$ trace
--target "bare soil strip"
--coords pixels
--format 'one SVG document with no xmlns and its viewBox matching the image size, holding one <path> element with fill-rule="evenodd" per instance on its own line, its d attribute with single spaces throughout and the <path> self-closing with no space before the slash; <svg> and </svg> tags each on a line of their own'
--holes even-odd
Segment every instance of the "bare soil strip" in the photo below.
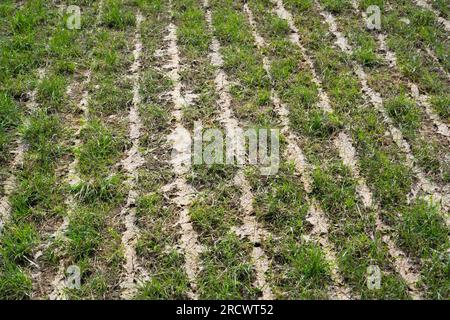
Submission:
<svg viewBox="0 0 450 320">
<path fill-rule="evenodd" d="M 144 160 L 139 150 L 142 123 L 139 114 L 139 106 L 142 100 L 139 91 L 139 87 L 142 45 L 140 32 L 139 29 L 144 18 L 139 11 L 136 17 L 136 31 L 134 37 L 134 44 L 135 48 L 133 52 L 134 61 L 130 69 L 131 77 L 133 84 L 133 98 L 131 107 L 128 115 L 129 123 L 129 137 L 132 143 L 130 150 L 128 150 L 127 158 L 122 161 L 122 165 L 127 173 L 127 182 L 129 190 L 125 206 L 121 210 L 120 214 L 126 229 L 122 236 L 122 243 L 125 249 L 124 278 L 119 286 L 123 289 L 121 296 L 124 299 L 130 299 L 136 294 L 137 290 L 136 286 L 137 278 L 137 274 L 145 280 L 147 276 L 145 272 L 139 265 L 135 248 L 138 232 L 135 222 L 136 218 L 136 211 L 135 204 L 137 196 L 136 187 L 136 182 L 138 178 L 138 169 L 143 165 Z"/>
<path fill-rule="evenodd" d="M 12 162 L 10 166 L 10 174 L 4 182 L 4 196 L 0 200 L 0 234 L 5 224 L 10 219 L 11 211 L 11 207 L 9 203 L 9 199 L 16 187 L 16 181 L 15 172 L 23 163 L 24 154 L 26 150 L 26 147 L 23 141 L 19 138 L 16 143 L 18 144 L 13 152 L 14 156 L 15 155 Z M 27 93 L 29 99 L 25 106 L 26 111 L 30 113 L 36 109 L 37 105 L 36 100 L 37 92 L 37 88 L 32 91 Z M 44 78 L 46 73 L 46 69 L 38 69 L 38 85 Z"/>
<path fill-rule="evenodd" d="M 180 246 L 184 252 L 185 260 L 185 270 L 189 280 L 192 292 L 187 293 L 191 299 L 198 299 L 196 280 L 197 275 L 200 270 L 200 254 L 203 249 L 198 240 L 198 235 L 194 229 L 189 214 L 189 208 L 192 203 L 194 192 L 193 188 L 187 183 L 186 176 L 190 169 L 190 144 L 186 143 L 186 139 L 188 131 L 182 126 L 182 110 L 188 103 L 182 94 L 182 84 L 180 81 L 180 56 L 177 41 L 177 28 L 172 22 L 168 28 L 169 33 L 166 39 L 168 42 L 167 54 L 171 57 L 169 63 L 163 67 L 168 70 L 167 74 L 168 78 L 172 80 L 173 88 L 170 94 L 174 106 L 170 116 L 175 120 L 175 126 L 167 138 L 167 142 L 174 146 L 171 163 L 174 172 L 176 176 L 175 181 L 162 187 L 163 192 L 175 191 L 175 197 L 171 199 L 172 203 L 176 205 L 179 211 L 179 216 L 177 224 L 181 227 L 181 241 Z"/>
<path fill-rule="evenodd" d="M 414 3 L 418 6 L 428 10 L 432 12 L 436 17 L 439 23 L 441 23 L 444 27 L 447 32 L 450 32 L 450 21 L 440 16 L 440 13 L 432 7 L 428 0 L 414 0 Z"/>
<path fill-rule="evenodd" d="M 273 293 L 266 279 L 266 273 L 270 264 L 266 255 L 259 245 L 262 239 L 267 235 L 267 231 L 263 230 L 255 218 L 253 206 L 254 197 L 249 184 L 242 169 L 237 172 L 234 181 L 235 185 L 239 188 L 242 194 L 240 200 L 240 205 L 243 215 L 243 225 L 234 231 L 239 235 L 247 237 L 253 243 L 252 256 L 252 261 L 254 264 L 256 272 L 256 279 L 254 285 L 262 290 L 262 299 L 267 300 L 274 299 Z M 215 80 L 216 91 L 219 95 L 218 105 L 221 109 L 220 121 L 225 128 L 227 135 L 231 137 L 231 141 L 236 141 L 235 134 L 239 126 L 239 122 L 235 117 L 231 108 L 231 97 L 229 91 L 230 88 L 227 76 L 223 70 L 223 59 L 220 52 L 220 43 L 214 35 L 214 28 L 212 22 L 212 16 L 208 1 L 204 0 L 203 5 L 206 11 L 206 18 L 209 29 L 212 35 L 212 41 L 210 51 L 211 64 L 217 68 Z"/>
<path fill-rule="evenodd" d="M 307 199 L 310 209 L 309 215 L 307 219 L 314 227 L 311 233 L 312 238 L 318 241 L 321 245 L 327 259 L 331 265 L 331 274 L 334 285 L 330 288 L 329 293 L 330 297 L 337 299 L 351 299 L 352 295 L 349 288 L 345 285 L 337 267 L 337 262 L 334 247 L 328 240 L 328 222 L 326 217 L 314 199 Z M 272 88 L 271 99 L 277 113 L 281 120 L 282 132 L 287 138 L 287 157 L 295 163 L 296 170 L 301 174 L 303 186 L 307 192 L 311 192 L 310 169 L 306 159 L 297 141 L 298 139 L 289 127 L 288 109 L 281 102 L 275 91 Z M 295 44 L 299 46 L 303 54 L 308 65 L 311 69 L 313 74 L 313 82 L 318 86 L 319 96 L 319 104 L 326 112 L 331 112 L 331 109 L 328 97 L 324 92 L 322 88 L 321 83 L 314 70 L 312 60 L 305 54 L 305 50 L 301 45 L 299 39 L 298 30 L 294 24 L 290 13 L 286 11 L 281 1 L 276 1 L 276 12 L 279 17 L 287 21 L 291 30 L 291 41 Z M 252 31 L 257 45 L 261 50 L 265 48 L 266 44 L 264 40 L 257 32 L 256 24 L 248 5 L 245 5 L 245 11 L 252 27 Z M 270 78 L 270 63 L 266 57 L 264 57 L 264 68 Z"/>
<path fill-rule="evenodd" d="M 431 196 L 432 201 L 439 203 L 447 211 L 450 207 L 450 195 L 446 194 L 437 186 L 427 179 L 423 171 L 415 165 L 416 160 L 411 151 L 411 147 L 408 142 L 404 139 L 403 135 L 400 130 L 393 125 L 393 121 L 388 115 L 383 106 L 383 100 L 380 94 L 371 88 L 368 84 L 367 75 L 361 65 L 354 63 L 354 71 L 360 81 L 363 93 L 376 109 L 383 117 L 384 121 L 388 126 L 391 135 L 398 146 L 406 156 L 406 164 L 414 173 L 418 180 L 417 184 L 413 189 L 409 197 L 411 201 L 416 198 L 421 190 L 427 195 Z M 346 38 L 338 29 L 335 17 L 331 13 L 324 11 L 320 4 L 315 2 L 321 14 L 329 25 L 329 30 L 336 38 L 336 45 L 344 52 L 352 55 L 353 49 L 349 44 Z M 449 224 L 450 220 L 446 218 L 446 223 Z"/>
<path fill-rule="evenodd" d="M 438 115 L 432 110 L 430 102 L 430 98 L 425 94 L 420 94 L 418 87 L 415 83 L 408 81 L 408 86 L 410 87 L 412 96 L 418 105 L 422 106 L 426 113 L 428 117 L 432 120 L 437 132 L 448 139 L 450 139 L 450 131 L 448 125 L 442 122 Z M 390 51 L 386 43 L 386 34 L 379 33 L 377 37 L 377 41 L 380 51 L 384 53 L 382 57 L 389 65 L 389 66 L 398 70 L 397 60 L 395 52 Z M 355 11 L 360 13 L 364 20 L 366 20 L 367 16 L 366 12 L 359 10 L 359 0 L 353 0 L 352 3 L 353 8 Z"/>
</svg>

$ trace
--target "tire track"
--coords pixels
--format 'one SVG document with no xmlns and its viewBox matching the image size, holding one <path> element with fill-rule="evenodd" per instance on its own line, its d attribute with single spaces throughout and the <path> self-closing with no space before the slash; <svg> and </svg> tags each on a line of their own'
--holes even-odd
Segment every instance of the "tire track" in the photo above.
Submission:
<svg viewBox="0 0 450 320">
<path fill-rule="evenodd" d="M 334 285 L 330 288 L 329 293 L 330 297 L 337 299 L 352 299 L 351 290 L 344 283 L 343 277 L 341 276 L 337 267 L 337 260 L 334 246 L 328 241 L 328 221 L 322 210 L 317 203 L 315 199 L 310 199 L 306 196 L 310 209 L 307 220 L 313 225 L 313 230 L 306 240 L 310 237 L 320 243 L 327 259 L 331 265 L 331 274 Z M 287 157 L 294 162 L 297 172 L 299 172 L 305 190 L 310 194 L 311 188 L 310 173 L 311 169 L 297 141 L 298 139 L 289 127 L 289 112 L 286 106 L 282 104 L 273 87 L 270 96 L 276 112 L 280 118 L 282 127 L 281 131 L 286 137 L 287 145 Z M 298 30 L 293 23 L 292 16 L 285 10 L 281 1 L 276 1 L 276 13 L 278 17 L 287 21 L 291 30 L 291 41 L 295 44 L 300 47 L 306 62 L 312 71 L 313 75 L 313 82 L 318 86 L 319 96 L 319 104 L 326 112 L 332 112 L 328 97 L 322 88 L 321 83 L 313 67 L 312 60 L 305 54 L 305 50 L 299 40 Z M 267 47 L 264 39 L 258 34 L 256 24 L 251 11 L 246 3 L 244 7 L 248 19 L 252 28 L 252 33 L 258 48 L 262 51 Z M 264 55 L 263 62 L 266 73 L 271 78 L 269 59 Z"/>
<path fill-rule="evenodd" d="M 191 156 L 190 155 L 190 135 L 186 128 L 182 126 L 182 110 L 184 106 L 189 105 L 190 100 L 185 99 L 182 93 L 182 84 L 180 78 L 180 56 L 177 41 L 177 27 L 172 23 L 170 23 L 166 40 L 168 43 L 167 53 L 170 58 L 169 63 L 162 67 L 168 70 L 167 73 L 168 78 L 172 80 L 173 90 L 169 93 L 174 105 L 171 116 L 175 121 L 173 130 L 167 137 L 167 142 L 173 146 L 171 164 L 176 177 L 175 181 L 166 185 L 161 188 L 163 192 L 168 193 L 175 190 L 175 197 L 169 200 L 176 205 L 179 211 L 179 217 L 177 223 L 181 228 L 180 248 L 184 251 L 185 261 L 185 270 L 190 283 L 191 289 L 188 295 L 191 299 L 198 300 L 196 279 L 197 275 L 200 270 L 200 255 L 203 249 L 198 240 L 198 235 L 193 226 L 189 213 L 189 208 L 194 197 L 195 190 L 187 183 L 186 176 L 190 169 Z M 168 3 L 172 12 L 172 2 Z"/>
<path fill-rule="evenodd" d="M 445 211 L 450 208 L 450 196 L 444 192 L 440 191 L 438 186 L 435 185 L 427 179 L 424 173 L 420 168 L 416 166 L 416 160 L 411 151 L 411 146 L 404 138 L 400 130 L 394 126 L 392 119 L 388 115 L 383 106 L 383 99 L 380 94 L 370 87 L 367 80 L 367 76 L 360 64 L 354 63 L 353 66 L 355 73 L 358 77 L 362 88 L 362 92 L 375 108 L 382 116 L 384 121 L 388 126 L 391 135 L 396 144 L 405 155 L 406 159 L 406 164 L 414 173 L 418 180 L 417 185 L 413 187 L 409 196 L 409 202 L 416 198 L 421 190 L 427 195 L 431 197 L 431 200 L 441 204 Z M 351 55 L 353 51 L 346 38 L 338 29 L 335 17 L 330 13 L 325 11 L 316 0 L 315 5 L 319 10 L 320 14 L 328 24 L 330 32 L 336 37 L 336 45 L 345 53 Z M 444 217 L 448 226 L 450 224 L 450 219 Z"/>
<path fill-rule="evenodd" d="M 136 191 L 136 184 L 138 177 L 138 170 L 145 162 L 139 149 L 142 124 L 139 114 L 139 109 L 142 99 L 139 92 L 140 84 L 139 85 L 140 75 L 142 46 L 140 30 L 139 30 L 144 18 L 139 11 L 136 16 L 136 31 L 134 37 L 134 49 L 133 54 L 134 60 L 130 70 L 130 77 L 133 83 L 133 95 L 132 104 L 128 114 L 129 128 L 129 137 L 132 143 L 131 149 L 128 150 L 127 157 L 121 163 L 127 174 L 127 183 L 129 187 L 129 191 L 126 202 L 120 213 L 125 227 L 125 231 L 122 235 L 122 244 L 125 250 L 125 262 L 123 268 L 125 272 L 124 277 L 119 286 L 122 288 L 121 297 L 124 299 L 131 299 L 137 291 L 136 283 L 138 282 L 137 275 L 145 281 L 148 276 L 139 263 L 136 253 L 135 247 L 139 230 L 135 223 L 136 219 L 136 212 L 135 203 L 138 195 Z"/>
<path fill-rule="evenodd" d="M 236 234 L 242 237 L 246 237 L 252 242 L 253 246 L 251 257 L 256 273 L 256 279 L 254 285 L 262 290 L 262 299 L 267 300 L 273 300 L 274 296 L 266 278 L 266 273 L 269 268 L 270 263 L 267 256 L 263 250 L 259 245 L 264 237 L 267 237 L 268 232 L 262 229 L 262 228 L 255 218 L 253 206 L 254 196 L 248 181 L 243 170 L 239 169 L 234 179 L 235 186 L 241 190 L 240 207 L 243 214 L 242 220 L 242 225 L 234 230 Z M 206 18 L 209 31 L 212 36 L 212 40 L 210 50 L 210 55 L 211 63 L 216 69 L 215 83 L 216 91 L 219 95 L 219 99 L 217 103 L 221 110 L 220 121 L 224 127 L 227 135 L 233 143 L 237 141 L 237 130 L 239 130 L 239 122 L 235 117 L 231 108 L 231 97 L 229 91 L 230 88 L 227 76 L 223 70 L 223 59 L 220 52 L 220 43 L 214 35 L 214 29 L 212 21 L 212 15 L 208 0 L 203 0 L 203 6 L 206 12 Z"/>
</svg>

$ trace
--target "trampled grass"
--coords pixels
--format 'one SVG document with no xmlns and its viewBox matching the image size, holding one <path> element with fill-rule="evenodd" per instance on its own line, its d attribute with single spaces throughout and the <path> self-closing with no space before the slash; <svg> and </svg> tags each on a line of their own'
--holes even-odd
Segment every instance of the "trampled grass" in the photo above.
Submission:
<svg viewBox="0 0 450 320">
<path fill-rule="evenodd" d="M 449 299 L 450 124 L 448 6 L 445 1 L 424 1 L 426 8 L 411 0 L 123 0 L 71 1 L 72 9 L 43 0 L 7 1 L 0 3 L 0 299 L 445 299 Z M 261 163 L 251 161 L 251 152 L 245 154 L 244 163 L 205 163 L 209 151 L 222 161 L 228 149 L 218 143 L 226 140 L 239 128 L 251 133 L 240 142 L 245 149 L 271 129 L 279 133 L 279 160 L 275 174 L 262 174 Z M 381 26 L 369 29 L 371 18 L 378 7 Z M 203 138 L 200 163 L 197 158 L 198 137 Z"/>
</svg>

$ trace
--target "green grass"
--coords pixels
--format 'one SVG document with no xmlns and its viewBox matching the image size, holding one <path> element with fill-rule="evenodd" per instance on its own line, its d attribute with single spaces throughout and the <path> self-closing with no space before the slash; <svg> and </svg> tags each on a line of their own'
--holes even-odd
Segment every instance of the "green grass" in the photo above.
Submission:
<svg viewBox="0 0 450 320">
<path fill-rule="evenodd" d="M 5 91 L 0 94 L 0 163 L 5 163 L 9 158 L 8 152 L 11 150 L 11 144 L 13 140 L 12 131 L 18 126 L 20 119 L 20 111 L 15 101 Z"/>
<path fill-rule="evenodd" d="M 368 85 L 383 96 L 383 108 L 410 145 L 416 164 L 439 188 L 449 183 L 448 143 L 438 135 L 423 107 L 411 98 L 408 82 L 416 83 L 442 121 L 449 121 L 448 80 L 445 73 L 449 71 L 447 35 L 433 14 L 408 1 L 360 0 L 360 11 L 375 3 L 382 8 L 382 24 L 389 49 L 397 54 L 398 71 L 383 61 L 376 39 L 378 32 L 366 30 L 361 14 L 352 9 L 350 0 L 320 0 L 321 5 L 335 16 L 340 30 L 355 50 L 351 55 L 341 52 L 313 0 L 282 0 L 292 14 L 300 36 L 334 111 L 328 114 L 318 105 L 320 89 L 300 49 L 290 41 L 291 31 L 287 22 L 275 15 L 271 0 L 209 0 L 214 30 L 209 30 L 201 0 L 174 0 L 170 14 L 167 0 L 104 0 L 102 13 L 98 12 L 99 2 L 79 0 L 72 3 L 82 7 L 82 30 L 67 30 L 67 15 L 60 15 L 57 8 L 42 0 L 21 3 L 5 0 L 0 5 L 0 180 L 14 176 L 17 182 L 8 198 L 12 211 L 0 233 L 0 299 L 46 298 L 44 293 L 61 266 L 78 265 L 81 271 L 81 289 L 65 290 L 69 299 L 119 299 L 124 272 L 123 209 L 129 189 L 126 171 L 122 164 L 130 148 L 128 111 L 132 105 L 133 85 L 130 75 L 136 31 L 140 32 L 143 45 L 138 80 L 142 103 L 137 107 L 143 124 L 138 148 L 145 161 L 135 174 L 136 203 L 129 206 L 136 214 L 137 239 L 135 246 L 139 264 L 151 277 L 138 280 L 138 293 L 132 298 L 153 300 L 188 299 L 193 291 L 202 299 L 258 299 L 263 293 L 255 284 L 257 270 L 251 255 L 255 246 L 261 247 L 268 259 L 267 282 L 276 299 L 328 299 L 333 288 L 332 268 L 336 268 L 354 295 L 364 299 L 410 299 L 406 283 L 398 273 L 383 236 L 389 235 L 421 273 L 417 288 L 428 299 L 449 299 L 449 242 L 444 209 L 421 198 L 409 199 L 409 193 L 418 181 L 414 171 L 406 163 L 406 157 L 389 134 L 389 127 L 364 94 L 353 67 L 360 65 L 368 75 Z M 173 128 L 171 91 L 174 85 L 168 76 L 167 27 L 171 22 L 176 26 L 183 92 L 196 95 L 192 105 L 183 106 L 181 124 L 190 130 L 199 119 L 205 128 L 222 129 L 220 98 L 214 83 L 217 69 L 211 65 L 210 48 L 213 34 L 218 40 L 230 89 L 232 115 L 246 128 L 280 128 L 280 121 L 270 96 L 273 90 L 289 111 L 289 126 L 308 163 L 307 173 L 301 173 L 286 156 L 286 131 L 281 138 L 281 168 L 275 176 L 261 176 L 256 165 L 242 168 L 254 195 L 254 215 L 260 228 L 270 233 L 257 243 L 235 232 L 245 222 L 240 202 L 242 191 L 232 182 L 239 168 L 226 165 L 195 165 L 184 177 L 196 192 L 187 210 L 202 249 L 194 288 L 185 271 L 186 257 L 181 244 L 180 209 L 173 201 L 177 189 L 166 192 L 161 188 L 178 179 L 171 166 L 171 149 L 166 138 Z M 360 173 L 373 193 L 377 208 L 365 208 L 358 192 L 358 182 L 350 168 L 344 165 L 333 141 L 342 131 L 350 137 L 355 148 Z M 319 206 L 329 223 L 327 234 L 314 235 L 308 217 L 311 202 Z M 243 6 L 246 2 L 252 10 L 258 31 L 269 45 L 261 50 L 256 46 Z M 382 273 L 380 290 L 367 288 L 367 269 L 377 265 Z M 68 165 L 74 161 L 80 181 L 72 186 L 67 181 Z M 23 163 L 10 166 L 19 141 L 25 146 Z M 61 225 L 64 217 L 70 221 L 63 237 L 54 239 L 49 235 Z M 337 261 L 329 261 L 320 240 L 327 240 L 334 249 Z M 77 105 L 84 90 L 89 91 L 87 117 Z M 44 276 L 39 283 L 30 276 L 35 270 L 30 260 L 39 264 Z M 448 19 L 447 3 L 437 0 L 431 4 Z M 135 29 L 138 9 L 145 18 L 139 30 Z M 263 65 L 264 55 L 271 61 L 269 77 Z M 383 231 L 377 227 L 378 216 L 389 228 Z M 92 79 L 86 86 L 84 73 L 90 70 Z M 304 177 L 310 177 L 311 189 L 302 184 Z M 32 91 L 36 92 L 36 104 L 29 104 Z M 34 260 L 35 254 L 45 244 L 42 256 Z M 37 70 L 45 69 L 44 77 L 39 79 Z M 408 18 L 411 23 L 406 26 L 400 18 Z M 1 187 L 2 200 L 8 189 Z M 426 50 L 438 57 L 436 62 Z M 74 148 L 75 138 L 81 143 Z"/>
<path fill-rule="evenodd" d="M 187 278 L 183 271 L 181 271 L 183 267 L 182 263 L 183 261 L 181 256 L 176 250 L 168 253 L 165 257 L 161 259 L 161 270 L 140 288 L 138 293 L 136 299 L 142 300 L 146 299 L 151 300 L 180 299 L 186 299 L 186 293 L 188 289 L 188 283 Z"/>
<path fill-rule="evenodd" d="M 440 117 L 448 122 L 450 121 L 450 98 L 447 94 L 447 96 L 436 96 L 432 97 L 431 102 L 432 105 L 437 112 Z"/>
<path fill-rule="evenodd" d="M 209 247 L 202 257 L 202 262 L 203 268 L 199 275 L 198 280 L 199 294 L 202 299 L 255 299 L 259 291 L 251 286 L 254 281 L 254 275 L 251 264 L 247 262 L 250 248 L 241 241 L 234 233 L 229 233 Z"/>
<path fill-rule="evenodd" d="M 17 300 L 26 299 L 29 297 L 29 293 L 32 289 L 32 284 L 31 280 L 28 276 L 24 274 L 23 270 L 14 263 L 1 259 L 0 266 L 2 271 L 0 275 L 0 295 L 2 299 L 11 300 Z"/>
<path fill-rule="evenodd" d="M 81 137 L 84 142 L 79 151 L 79 168 L 81 173 L 90 176 L 105 176 L 112 165 L 117 161 L 124 144 L 123 138 L 116 135 L 107 127 L 98 120 L 93 120 L 87 124 L 81 133 Z"/>
<path fill-rule="evenodd" d="M 103 13 L 102 20 L 103 18 L 103 24 L 109 28 L 115 28 L 113 29 L 123 30 L 130 26 L 135 26 L 135 17 L 132 11 L 128 9 L 124 8 L 122 2 L 118 0 L 107 0 L 104 4 L 105 9 Z"/>
<path fill-rule="evenodd" d="M 424 201 L 420 201 L 412 207 L 407 209 L 403 212 L 402 224 L 397 227 L 401 236 L 403 245 L 410 250 L 421 256 L 427 256 L 431 255 L 433 251 L 437 250 L 441 247 L 448 245 L 448 231 L 443 222 L 440 213 L 439 208 Z"/>
</svg>

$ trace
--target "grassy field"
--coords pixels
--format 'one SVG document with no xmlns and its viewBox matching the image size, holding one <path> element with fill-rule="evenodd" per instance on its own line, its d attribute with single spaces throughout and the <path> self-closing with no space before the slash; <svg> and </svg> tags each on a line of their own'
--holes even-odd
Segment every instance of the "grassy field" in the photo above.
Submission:
<svg viewBox="0 0 450 320">
<path fill-rule="evenodd" d="M 450 127 L 450 78 L 449 5 L 443 0 L 124 0 L 22 1 L 2 0 L 0 12 L 0 299 L 444 299 L 450 299 Z M 191 154 L 176 147 L 185 132 L 202 134 L 208 128 L 231 135 L 238 129 L 276 129 L 280 134 L 279 166 L 276 174 L 262 175 L 259 164 L 198 163 L 190 160 Z M 381 26 L 371 29 L 366 26 L 374 11 L 367 8 L 379 8 Z M 189 165 L 180 164 L 187 156 Z M 81 25 L 73 27 L 78 16 Z"/>
</svg>

